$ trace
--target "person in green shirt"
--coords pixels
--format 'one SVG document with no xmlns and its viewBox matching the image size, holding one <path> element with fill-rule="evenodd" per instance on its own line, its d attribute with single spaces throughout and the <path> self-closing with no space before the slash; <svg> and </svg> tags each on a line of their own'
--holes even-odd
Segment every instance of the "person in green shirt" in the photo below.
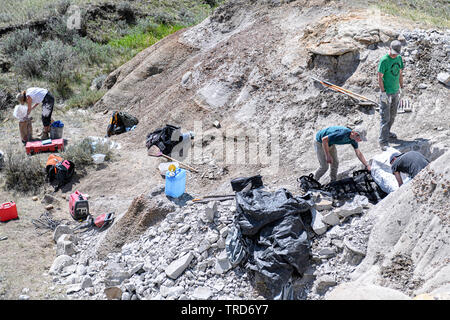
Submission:
<svg viewBox="0 0 450 320">
<path fill-rule="evenodd" d="M 389 146 L 389 139 L 396 139 L 397 135 L 391 132 L 391 128 L 397 114 L 397 108 L 402 95 L 403 83 L 403 72 L 404 66 L 401 54 L 401 43 L 397 39 L 391 42 L 389 53 L 382 57 L 379 62 L 378 69 L 378 81 L 381 92 L 380 101 L 381 99 L 380 113 L 381 119 L 379 141 L 380 146 L 383 151 Z"/>
</svg>

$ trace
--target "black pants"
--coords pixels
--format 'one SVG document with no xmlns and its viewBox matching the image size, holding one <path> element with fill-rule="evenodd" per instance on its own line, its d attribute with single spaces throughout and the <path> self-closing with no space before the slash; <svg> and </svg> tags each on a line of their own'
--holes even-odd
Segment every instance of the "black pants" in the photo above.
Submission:
<svg viewBox="0 0 450 320">
<path fill-rule="evenodd" d="M 42 122 L 44 127 L 50 126 L 51 122 L 51 116 L 53 111 L 54 103 L 54 97 L 48 92 L 44 98 L 42 102 Z"/>
</svg>

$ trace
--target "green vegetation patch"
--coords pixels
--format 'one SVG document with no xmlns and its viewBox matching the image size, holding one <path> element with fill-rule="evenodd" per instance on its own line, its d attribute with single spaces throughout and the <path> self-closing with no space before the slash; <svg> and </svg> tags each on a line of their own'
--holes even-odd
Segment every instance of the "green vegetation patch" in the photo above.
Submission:
<svg viewBox="0 0 450 320">
<path fill-rule="evenodd" d="M 147 22 L 139 25 L 132 29 L 130 33 L 122 37 L 115 39 L 111 40 L 108 44 L 112 47 L 118 48 L 133 49 L 140 51 L 154 44 L 163 38 L 179 30 L 184 28 L 186 26 L 180 25 L 174 25 L 158 24 Z"/>
<path fill-rule="evenodd" d="M 426 24 L 440 28 L 450 28 L 450 1 L 446 0 L 381 0 L 377 2 L 377 6 L 383 11 L 390 14 L 406 18 L 415 22 Z"/>
</svg>

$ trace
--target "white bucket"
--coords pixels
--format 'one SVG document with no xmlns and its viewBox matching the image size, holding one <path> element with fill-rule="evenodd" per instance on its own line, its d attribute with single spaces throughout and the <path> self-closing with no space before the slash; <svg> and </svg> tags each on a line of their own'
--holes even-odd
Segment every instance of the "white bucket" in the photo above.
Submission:
<svg viewBox="0 0 450 320">
<path fill-rule="evenodd" d="M 165 175 L 168 170 L 168 169 L 171 164 L 174 164 L 177 170 L 179 167 L 179 166 L 178 162 L 164 162 L 159 165 L 159 169 L 161 173 L 161 175 Z"/>
</svg>

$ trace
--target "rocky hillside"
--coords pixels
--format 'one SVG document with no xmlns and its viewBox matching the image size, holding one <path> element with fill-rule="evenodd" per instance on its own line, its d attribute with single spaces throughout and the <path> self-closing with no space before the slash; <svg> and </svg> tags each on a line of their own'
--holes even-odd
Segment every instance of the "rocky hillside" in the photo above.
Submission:
<svg viewBox="0 0 450 320">
<path fill-rule="evenodd" d="M 391 41 L 398 38 L 404 45 L 405 77 L 405 96 L 412 102 L 413 112 L 399 114 L 393 128 L 399 138 L 391 146 L 401 151 L 418 150 L 433 162 L 413 180 L 374 205 L 365 199 L 355 200 L 347 205 L 357 208 L 346 213 L 331 205 L 319 205 L 321 198 L 311 203 L 321 217 L 337 214 L 339 219 L 322 225 L 319 232 L 312 216 L 307 232 L 311 258 L 309 267 L 301 274 L 293 276 L 289 299 L 376 299 L 449 298 L 448 260 L 450 252 L 448 241 L 448 169 L 450 123 L 447 111 L 450 44 L 449 31 L 421 28 L 409 22 L 366 8 L 322 0 L 272 1 L 254 1 L 232 0 L 218 7 L 211 16 L 196 26 L 178 31 L 160 41 L 108 75 L 103 84 L 106 94 L 94 107 L 99 120 L 105 110 L 123 110 L 137 116 L 140 122 L 135 130 L 110 139 L 120 143 L 122 157 L 115 165 L 94 173 L 79 184 L 91 197 L 96 207 L 117 205 L 117 217 L 113 225 L 103 232 L 72 232 L 61 229 L 53 237 L 57 245 L 56 258 L 49 271 L 55 283 L 65 286 L 68 299 L 273 299 L 275 295 L 267 294 L 249 269 L 230 263 L 226 247 L 233 230 L 236 202 L 232 200 L 199 204 L 191 201 L 194 197 L 232 193 L 230 182 L 233 178 L 262 174 L 265 189 L 274 191 L 285 188 L 295 195 L 300 194 L 297 178 L 313 172 L 318 165 L 312 144 L 315 132 L 329 125 L 365 125 L 369 139 L 359 147 L 368 160 L 382 152 L 378 146 L 379 114 L 375 107 L 325 89 L 310 77 L 315 77 L 332 82 L 376 101 L 379 94 L 376 76 L 377 61 L 387 52 Z M 185 196 L 174 201 L 164 196 L 164 181 L 156 168 L 163 160 L 147 157 L 145 143 L 147 134 L 166 124 L 173 124 L 195 133 L 192 149 L 185 161 L 198 169 L 201 173 L 189 173 Z M 361 166 L 350 148 L 341 147 L 339 151 L 340 177 L 346 177 Z"/>
</svg>

